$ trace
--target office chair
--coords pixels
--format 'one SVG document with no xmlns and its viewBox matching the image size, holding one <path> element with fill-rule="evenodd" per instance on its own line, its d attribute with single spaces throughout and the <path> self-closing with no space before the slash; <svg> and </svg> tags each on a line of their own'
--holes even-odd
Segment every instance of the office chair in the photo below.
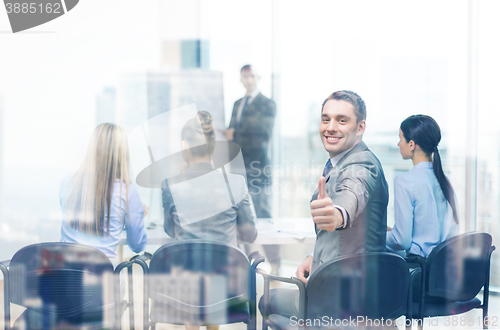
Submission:
<svg viewBox="0 0 500 330">
<path fill-rule="evenodd" d="M 248 257 L 240 250 L 226 244 L 202 240 L 188 240 L 169 243 L 161 247 L 152 255 L 147 272 L 144 277 L 145 299 L 144 306 L 145 328 L 151 327 L 155 329 L 155 324 L 160 323 L 187 325 L 215 325 L 241 322 L 245 322 L 250 330 L 256 330 L 256 295 L 255 270 L 258 264 L 264 261 L 264 257 L 255 252 Z M 149 304 L 147 297 L 152 304 L 149 311 Z"/>
<path fill-rule="evenodd" d="M 3 262 L 0 262 L 0 271 L 2 272 L 4 281 L 4 286 L 3 284 L 4 291 L 3 300 L 4 298 L 3 304 L 4 302 L 4 329 L 7 330 L 10 328 L 10 303 L 9 296 L 10 298 L 9 288 L 9 284 L 8 286 L 9 281 L 8 264 L 10 264 L 9 260 L 5 266 Z"/>
<path fill-rule="evenodd" d="M 262 305 L 263 323 L 262 328 L 283 329 L 296 328 L 298 324 L 291 324 L 291 319 L 278 315 L 268 315 L 267 310 L 269 302 L 269 287 L 270 279 L 295 284 L 299 289 L 299 314 L 296 320 L 302 320 L 307 327 L 307 319 L 312 327 L 329 326 L 333 328 L 349 327 L 352 323 L 346 324 L 343 320 L 363 318 L 361 323 L 356 322 L 356 327 L 369 327 L 375 322 L 374 326 L 381 326 L 376 323 L 384 318 L 386 325 L 394 325 L 395 319 L 403 315 L 411 319 L 409 304 L 411 300 L 410 289 L 410 275 L 408 266 L 404 259 L 398 255 L 387 253 L 368 253 L 341 257 L 322 265 L 308 278 L 306 286 L 297 278 L 284 278 L 267 274 L 259 268 L 258 273 L 264 276 L 264 293 Z M 322 323 L 326 316 L 328 324 Z"/>
<path fill-rule="evenodd" d="M 25 307 L 26 311 L 22 315 L 28 329 L 33 328 L 49 329 L 62 324 L 83 325 L 99 328 L 103 326 L 104 314 L 107 310 L 114 307 L 113 289 L 113 266 L 107 256 L 95 248 L 76 244 L 56 242 L 58 243 L 40 243 L 27 246 L 17 251 L 10 261 L 8 268 L 0 263 L 0 268 L 4 274 L 5 329 L 10 329 L 10 302 Z"/>
<path fill-rule="evenodd" d="M 418 317 L 419 328 L 423 329 L 423 318 L 428 317 L 454 315 L 463 313 L 476 308 L 483 309 L 483 321 L 487 319 L 488 313 L 490 266 L 491 253 L 496 249 L 492 244 L 492 238 L 490 234 L 481 232 L 472 232 L 451 237 L 434 248 L 427 258 L 417 257 L 408 258 L 408 262 L 415 262 L 419 264 L 423 275 L 420 281 L 420 292 L 418 302 L 413 304 L 414 315 Z M 476 297 L 483 287 L 483 302 Z M 484 328 L 489 327 L 485 321 Z"/>
<path fill-rule="evenodd" d="M 115 280 L 114 287 L 114 291 L 115 301 L 121 301 L 120 308 L 115 308 L 115 329 L 121 329 L 121 318 L 125 311 L 129 308 L 129 328 L 134 330 L 135 326 L 134 294 L 133 285 L 133 265 L 136 264 L 141 266 L 144 276 L 147 276 L 148 271 L 148 267 L 146 263 L 147 260 L 151 259 L 152 255 L 145 251 L 143 255 L 137 255 L 126 261 L 121 262 L 115 269 L 115 273 L 118 277 L 123 269 L 127 268 L 127 272 L 128 300 L 122 299 L 120 289 L 120 282 Z M 142 308 L 146 311 L 149 311 L 148 299 L 143 299 L 144 307 Z M 146 284 L 143 288 L 143 297 L 148 297 L 148 288 Z M 143 316 L 144 325 L 148 322 L 148 315 L 146 312 Z"/>
</svg>

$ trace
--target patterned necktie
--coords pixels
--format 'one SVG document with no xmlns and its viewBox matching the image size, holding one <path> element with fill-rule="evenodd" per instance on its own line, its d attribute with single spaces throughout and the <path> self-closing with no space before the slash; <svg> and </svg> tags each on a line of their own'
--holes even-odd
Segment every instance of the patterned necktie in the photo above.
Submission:
<svg viewBox="0 0 500 330">
<path fill-rule="evenodd" d="M 331 163 L 331 159 L 328 159 L 327 163 L 326 164 L 323 172 L 323 176 L 326 177 L 327 175 L 333 167 Z"/>
<path fill-rule="evenodd" d="M 242 109 L 241 112 L 239 119 L 237 123 L 236 128 L 239 128 L 242 120 L 243 119 L 243 115 L 246 108 L 248 104 L 248 102 L 251 96 L 247 96 L 245 99 L 245 101 Z"/>
</svg>

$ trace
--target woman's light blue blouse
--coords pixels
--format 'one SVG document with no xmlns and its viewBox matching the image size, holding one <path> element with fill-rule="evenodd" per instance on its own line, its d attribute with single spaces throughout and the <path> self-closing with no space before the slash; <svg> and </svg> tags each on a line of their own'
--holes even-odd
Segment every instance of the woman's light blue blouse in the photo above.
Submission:
<svg viewBox="0 0 500 330">
<path fill-rule="evenodd" d="M 128 246 L 136 253 L 140 252 L 145 248 L 147 241 L 147 235 L 143 217 L 144 210 L 138 193 L 134 185 L 129 183 L 128 190 L 128 217 L 127 213 L 125 193 L 126 189 L 124 183 L 122 186 L 122 195 L 120 195 L 120 180 L 115 180 L 113 188 L 113 193 L 111 202 L 110 219 L 110 236 L 96 236 L 88 234 L 71 227 L 66 218 L 66 190 L 70 181 L 71 177 L 67 177 L 61 182 L 60 191 L 60 203 L 63 216 L 63 220 L 61 230 L 61 242 L 66 242 L 77 243 L 94 247 L 105 253 L 108 257 L 112 258 L 116 257 L 116 251 L 123 229 L 126 230 Z"/>
<path fill-rule="evenodd" d="M 459 225 L 455 222 L 451 206 L 445 197 L 434 173 L 431 162 L 420 162 L 409 171 L 396 176 L 394 184 L 394 193 L 395 223 L 393 230 L 387 232 L 387 240 L 386 244 L 389 251 L 396 251 L 405 250 L 410 253 L 427 257 L 434 247 L 446 239 L 459 233 Z"/>
</svg>

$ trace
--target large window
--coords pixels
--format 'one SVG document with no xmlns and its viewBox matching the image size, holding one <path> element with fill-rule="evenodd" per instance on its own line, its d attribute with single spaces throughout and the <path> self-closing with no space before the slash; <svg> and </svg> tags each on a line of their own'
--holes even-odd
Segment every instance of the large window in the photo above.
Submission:
<svg viewBox="0 0 500 330">
<path fill-rule="evenodd" d="M 81 3 L 70 15 L 26 33 L 13 35 L 0 33 L 0 118 L 1 186 L 0 260 L 9 259 L 16 250 L 30 243 L 59 240 L 61 219 L 59 200 L 59 181 L 75 171 L 82 162 L 91 132 L 99 121 L 112 121 L 131 129 L 140 121 L 148 119 L 147 106 L 154 94 L 148 88 L 147 75 L 186 71 L 194 68 L 221 72 L 222 110 L 228 125 L 234 102 L 246 93 L 239 80 L 239 70 L 243 64 L 254 64 L 262 77 L 258 88 L 277 103 L 277 114 L 270 150 L 273 180 L 273 218 L 308 218 L 310 213 L 309 202 L 327 158 L 318 133 L 321 103 L 331 92 L 341 89 L 354 90 L 363 97 L 367 105 L 367 127 L 364 140 L 381 161 L 390 187 L 389 225 L 394 224 L 392 186 L 396 175 L 411 168 L 411 163 L 401 159 L 397 145 L 399 124 L 409 115 L 422 113 L 434 117 L 441 126 L 443 137 L 440 146 L 446 171 L 458 197 L 462 232 L 466 231 L 467 193 L 474 189 L 477 212 L 472 219 L 471 227 L 493 234 L 496 246 L 500 245 L 499 208 L 500 193 L 498 107 L 496 100 L 499 51 L 495 33 L 499 28 L 495 15 L 500 9 L 497 2 L 483 2 L 474 15 L 478 23 L 477 48 L 479 68 L 476 86 L 468 85 L 469 7 L 466 0 L 405 2 L 397 1 L 316 1 L 312 2 L 256 1 L 242 3 L 229 0 L 195 1 L 182 5 L 174 1 L 150 1 L 147 6 L 138 6 L 138 1 L 127 0 L 93 4 Z M 471 88 L 477 89 L 477 148 L 471 159 L 477 160 L 477 188 L 467 186 L 467 164 L 468 102 Z M 163 222 L 159 190 L 140 189 L 142 201 L 152 207 L 148 222 Z M 500 257 L 494 253 L 491 284 L 500 287 Z M 7 16 L 0 13 L 0 29 L 9 30 Z"/>
<path fill-rule="evenodd" d="M 477 7 L 477 70 L 478 74 L 477 81 L 477 127 L 477 209 L 476 229 L 490 233 L 493 237 L 494 245 L 500 246 L 500 229 L 499 225 L 500 213 L 498 201 L 500 197 L 499 185 L 500 176 L 499 149 L 498 143 L 500 136 L 500 129 L 496 124 L 500 118 L 498 102 L 494 96 L 498 86 L 497 78 L 500 73 L 500 65 L 497 59 L 500 54 L 500 50 L 497 44 L 491 42 L 500 25 L 494 17 L 494 13 L 500 11 L 500 3 L 490 1 L 488 2 L 480 2 Z M 498 275 L 500 270 L 500 256 L 492 254 L 491 285 L 500 287 L 500 279 Z"/>
</svg>

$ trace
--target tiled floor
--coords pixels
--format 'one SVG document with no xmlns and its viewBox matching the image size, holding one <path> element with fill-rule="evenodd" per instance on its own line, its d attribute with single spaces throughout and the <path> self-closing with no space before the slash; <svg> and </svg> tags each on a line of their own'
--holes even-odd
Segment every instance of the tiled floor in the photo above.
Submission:
<svg viewBox="0 0 500 330">
<path fill-rule="evenodd" d="M 457 329 L 478 330 L 483 328 L 480 319 L 482 314 L 480 310 L 474 310 L 467 313 L 452 317 L 445 317 L 425 319 L 424 324 L 425 329 Z M 494 295 L 490 295 L 490 302 L 489 310 L 490 320 L 490 329 L 500 329 L 500 296 Z M 294 261 L 284 263 L 280 271 L 282 276 L 293 276 L 297 265 Z M 140 285 L 142 281 L 140 272 L 138 268 L 136 274 L 135 294 L 137 299 L 141 302 L 140 292 L 142 292 Z M 142 329 L 142 311 L 139 304 L 136 304 L 135 320 L 136 325 L 135 329 Z M 0 328 L 3 328 L 3 281 L 0 281 L 1 300 L 0 301 Z M 156 329 L 161 330 L 165 329 L 180 330 L 185 330 L 184 326 L 162 324 L 158 324 Z M 242 324 L 224 325 L 220 327 L 220 330 L 242 330 L 247 328 Z M 22 312 L 24 309 L 18 306 L 12 305 L 12 320 L 15 320 Z M 122 329 L 128 329 L 128 315 L 126 312 L 122 319 Z M 258 275 L 258 299 L 262 294 L 262 287 L 263 283 L 262 278 Z M 404 317 L 397 320 L 399 330 L 404 328 Z M 261 320 L 259 314 L 258 323 L 258 329 L 261 329 Z M 270 266 L 263 264 L 264 269 Z M 414 325 L 413 329 L 417 329 L 416 325 Z"/>
</svg>

